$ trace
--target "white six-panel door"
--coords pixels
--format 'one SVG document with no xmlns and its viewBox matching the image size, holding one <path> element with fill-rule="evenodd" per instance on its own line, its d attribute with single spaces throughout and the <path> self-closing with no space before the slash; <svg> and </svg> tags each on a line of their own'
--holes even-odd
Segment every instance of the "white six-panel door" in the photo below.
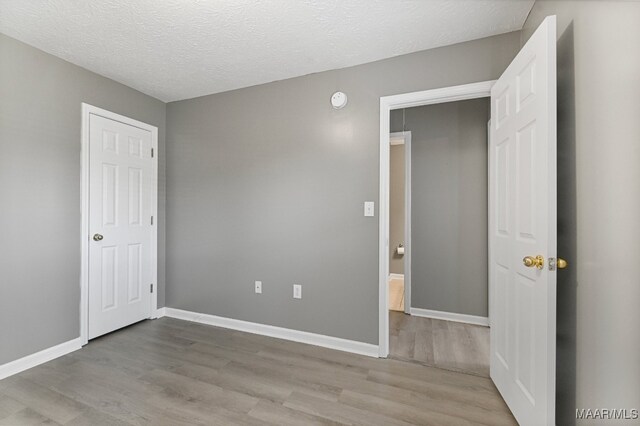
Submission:
<svg viewBox="0 0 640 426">
<path fill-rule="evenodd" d="M 491 377 L 520 425 L 555 425 L 555 350 L 556 328 L 556 273 L 554 265 L 556 255 L 556 20 L 548 16 L 491 89 L 491 107 L 489 200 L 490 210 L 490 261 L 489 270 L 491 285 Z M 543 264 L 526 266 L 523 259 L 528 256 L 533 260 L 540 255 Z"/>
<path fill-rule="evenodd" d="M 88 227 L 89 231 L 88 300 L 88 339 L 93 338 L 131 324 L 151 316 L 151 291 L 154 251 L 152 228 L 152 204 L 154 199 L 155 181 L 152 153 L 152 135 L 150 131 L 90 113 L 89 122 L 89 210 Z"/>
</svg>

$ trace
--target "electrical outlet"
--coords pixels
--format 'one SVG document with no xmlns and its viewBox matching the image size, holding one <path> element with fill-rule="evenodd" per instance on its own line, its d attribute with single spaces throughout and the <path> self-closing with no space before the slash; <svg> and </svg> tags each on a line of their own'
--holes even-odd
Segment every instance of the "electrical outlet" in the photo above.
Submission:
<svg viewBox="0 0 640 426">
<path fill-rule="evenodd" d="M 255 281 L 255 293 L 260 294 L 262 293 L 262 282 L 260 281 Z"/>
<path fill-rule="evenodd" d="M 293 287 L 293 298 L 296 299 L 300 299 L 302 298 L 302 294 L 301 285 L 294 284 Z"/>
<path fill-rule="evenodd" d="M 367 217 L 371 217 L 375 216 L 375 203 L 372 201 L 365 201 L 364 204 L 364 216 Z"/>
</svg>

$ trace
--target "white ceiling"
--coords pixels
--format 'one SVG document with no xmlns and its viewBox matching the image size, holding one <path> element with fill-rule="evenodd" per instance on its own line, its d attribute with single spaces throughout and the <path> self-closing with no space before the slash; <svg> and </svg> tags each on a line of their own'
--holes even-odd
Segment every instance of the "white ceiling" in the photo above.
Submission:
<svg viewBox="0 0 640 426">
<path fill-rule="evenodd" d="M 534 0 L 110 0 L 0 0 L 0 32 L 164 101 L 180 100 L 322 71 L 350 66 L 408 53 L 521 29 Z"/>
</svg>

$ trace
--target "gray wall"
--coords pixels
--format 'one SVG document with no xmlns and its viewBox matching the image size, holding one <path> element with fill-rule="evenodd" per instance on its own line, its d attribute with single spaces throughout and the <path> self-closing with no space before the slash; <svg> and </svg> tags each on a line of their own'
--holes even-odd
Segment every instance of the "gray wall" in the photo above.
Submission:
<svg viewBox="0 0 640 426">
<path fill-rule="evenodd" d="M 159 127 L 160 168 L 159 301 L 161 307 L 164 303 L 164 178 L 165 103 L 0 34 L 0 360 L 2 364 L 79 336 L 80 200 L 81 102 L 86 102 Z"/>
<path fill-rule="evenodd" d="M 569 268 L 558 273 L 557 337 L 557 425 L 575 424 L 575 408 L 640 408 L 640 237 L 640 55 L 638 49 L 640 38 L 640 2 L 537 1 L 523 29 L 523 43 L 548 14 L 558 16 L 558 254 L 569 261 Z M 610 422 L 617 424 L 637 424 L 638 420 Z M 601 419 L 578 424 L 605 424 Z"/>
<path fill-rule="evenodd" d="M 390 148 L 390 176 L 389 183 L 390 187 L 389 196 L 389 254 L 390 260 L 389 267 L 390 273 L 404 274 L 404 256 L 398 254 L 396 250 L 399 244 L 405 244 L 405 158 L 405 144 L 401 145 L 392 145 Z"/>
<path fill-rule="evenodd" d="M 464 101 L 405 109 L 405 129 L 412 131 L 412 174 L 411 178 L 412 206 L 411 242 L 412 262 L 411 287 L 411 307 L 487 317 L 488 313 L 487 233 L 487 123 L 489 119 L 489 98 Z M 401 130 L 403 110 L 392 111 L 392 132 Z"/>
<path fill-rule="evenodd" d="M 381 96 L 488 80 L 498 78 L 519 49 L 520 34 L 516 32 L 361 65 L 168 104 L 167 109 L 167 306 L 300 330 L 376 344 L 378 339 L 378 217 L 363 217 L 364 200 L 378 201 L 379 181 L 379 100 Z M 347 108 L 333 111 L 328 98 L 338 89 L 349 95 Z M 292 300 L 293 283 L 302 284 L 302 300 Z M 253 281 L 263 280 L 263 295 L 254 294 Z"/>
</svg>

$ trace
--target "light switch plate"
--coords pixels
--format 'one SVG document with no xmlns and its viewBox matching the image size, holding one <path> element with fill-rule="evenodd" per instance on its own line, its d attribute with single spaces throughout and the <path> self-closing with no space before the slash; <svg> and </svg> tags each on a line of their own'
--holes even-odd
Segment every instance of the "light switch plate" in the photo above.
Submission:
<svg viewBox="0 0 640 426">
<path fill-rule="evenodd" d="M 262 293 L 262 282 L 260 281 L 255 281 L 255 293 L 260 294 Z"/>
<path fill-rule="evenodd" d="M 375 214 L 375 203 L 372 201 L 365 201 L 364 204 L 364 216 L 367 217 L 373 217 Z"/>
<path fill-rule="evenodd" d="M 293 287 L 293 298 L 296 299 L 300 299 L 302 298 L 301 289 L 301 285 L 294 284 Z"/>
</svg>

